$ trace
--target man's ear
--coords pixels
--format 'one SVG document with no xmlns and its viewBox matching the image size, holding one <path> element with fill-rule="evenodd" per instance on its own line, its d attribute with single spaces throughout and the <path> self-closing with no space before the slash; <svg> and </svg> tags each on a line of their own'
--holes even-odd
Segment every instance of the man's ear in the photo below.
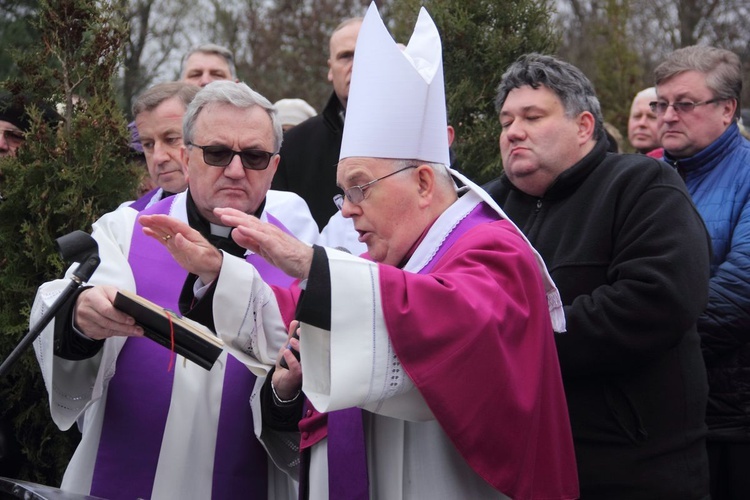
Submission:
<svg viewBox="0 0 750 500">
<path fill-rule="evenodd" d="M 278 165 L 280 161 L 280 156 L 279 154 L 275 154 L 275 155 L 271 157 L 269 161 L 269 166 L 266 168 L 272 170 L 275 175 Z M 270 176 L 273 178 L 273 175 Z"/>
<path fill-rule="evenodd" d="M 448 143 L 449 147 L 451 146 L 455 138 L 455 128 L 448 124 L 447 129 L 448 139 Z"/>
<path fill-rule="evenodd" d="M 725 99 L 722 109 L 722 119 L 725 126 L 727 126 L 735 119 L 735 115 L 738 104 L 736 99 L 732 98 L 733 99 Z"/>
<path fill-rule="evenodd" d="M 418 179 L 418 191 L 421 199 L 429 202 L 434 194 L 436 181 L 435 172 L 429 165 L 423 164 L 416 168 Z"/>
<path fill-rule="evenodd" d="M 327 62 L 328 68 L 327 79 L 329 82 L 333 82 L 332 65 L 331 59 L 328 59 Z"/>
<path fill-rule="evenodd" d="M 592 113 L 588 111 L 584 111 L 578 115 L 577 122 L 579 143 L 584 144 L 593 138 L 596 121 Z"/>
</svg>

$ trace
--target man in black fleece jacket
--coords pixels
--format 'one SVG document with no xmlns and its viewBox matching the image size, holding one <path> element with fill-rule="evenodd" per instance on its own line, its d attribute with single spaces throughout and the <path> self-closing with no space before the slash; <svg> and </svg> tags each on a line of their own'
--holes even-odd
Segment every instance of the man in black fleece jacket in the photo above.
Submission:
<svg viewBox="0 0 750 500">
<path fill-rule="evenodd" d="M 695 321 L 708 300 L 709 244 L 705 228 L 679 176 L 668 165 L 645 156 L 608 154 L 601 110 L 592 85 L 579 69 L 553 57 L 532 54 L 521 57 L 503 75 L 496 102 L 501 124 L 500 147 L 505 174 L 485 187 L 543 256 L 560 291 L 565 309 L 568 332 L 555 335 L 571 420 L 582 498 L 623 499 L 708 499 L 708 474 L 704 423 L 707 386 Z"/>
</svg>

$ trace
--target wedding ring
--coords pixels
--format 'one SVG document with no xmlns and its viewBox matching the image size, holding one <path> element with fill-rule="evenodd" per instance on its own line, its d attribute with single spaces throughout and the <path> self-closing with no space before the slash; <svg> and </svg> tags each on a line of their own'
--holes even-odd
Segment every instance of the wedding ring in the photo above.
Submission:
<svg viewBox="0 0 750 500">
<path fill-rule="evenodd" d="M 171 239 L 171 235 L 168 234 L 162 238 L 164 242 L 165 241 L 166 242 Z"/>
</svg>

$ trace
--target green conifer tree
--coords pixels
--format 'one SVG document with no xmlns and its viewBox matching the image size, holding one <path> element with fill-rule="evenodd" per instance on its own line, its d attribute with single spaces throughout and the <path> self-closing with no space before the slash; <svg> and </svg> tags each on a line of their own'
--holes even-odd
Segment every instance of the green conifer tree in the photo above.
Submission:
<svg viewBox="0 0 750 500">
<path fill-rule="evenodd" d="M 601 105 L 605 121 L 611 123 L 624 137 L 624 144 L 620 144 L 622 149 L 632 151 L 627 140 L 627 126 L 632 100 L 636 93 L 647 86 L 642 84 L 643 78 L 643 70 L 638 56 L 633 49 L 634 45 L 627 29 L 627 23 L 630 16 L 631 4 L 630 0 L 608 0 L 601 4 L 602 14 L 608 21 L 594 27 L 594 32 L 600 41 L 596 45 L 597 49 L 594 54 L 593 60 L 595 71 L 591 78 Z"/>
<path fill-rule="evenodd" d="M 0 192 L 6 200 L 0 204 L 0 359 L 4 360 L 28 330 L 28 317 L 36 289 L 42 282 L 60 277 L 68 263 L 62 262 L 54 246 L 55 238 L 79 229 L 89 231 L 93 221 L 134 195 L 139 175 L 128 158 L 128 137 L 125 117 L 116 104 L 113 82 L 125 33 L 120 14 L 108 1 L 80 0 L 41 0 L 36 25 L 40 37 L 34 46 L 14 56 L 19 69 L 18 76 L 2 85 L 13 94 L 24 94 L 40 105 L 32 108 L 33 123 L 16 158 L 0 158 Z M 0 383 L 0 416 L 12 421 L 23 455 L 23 464 L 17 478 L 57 486 L 78 436 L 76 431 L 61 433 L 51 421 L 47 396 L 33 352 L 28 350 Z M 45 121 L 43 109 L 56 107 L 60 112 L 59 120 Z"/>
</svg>

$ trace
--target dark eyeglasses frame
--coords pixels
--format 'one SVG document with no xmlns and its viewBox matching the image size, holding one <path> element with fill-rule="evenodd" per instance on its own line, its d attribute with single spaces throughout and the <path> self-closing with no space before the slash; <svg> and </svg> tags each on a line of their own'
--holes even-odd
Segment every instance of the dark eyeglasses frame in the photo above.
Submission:
<svg viewBox="0 0 750 500">
<path fill-rule="evenodd" d="M 350 202 L 357 205 L 365 199 L 365 192 L 376 183 L 380 181 L 396 174 L 412 168 L 416 168 L 420 165 L 410 165 L 373 180 L 361 185 L 353 186 L 347 189 L 344 189 L 344 195 L 338 194 L 339 195 L 334 196 L 333 200 L 339 210 L 341 210 L 343 206 L 344 196 Z"/>
<path fill-rule="evenodd" d="M 671 106 L 679 114 L 691 113 L 696 107 L 716 103 L 725 100 L 724 98 L 714 98 L 712 99 L 698 102 L 684 101 L 669 103 L 665 101 L 653 101 L 649 103 L 649 108 L 658 115 L 662 115 L 666 113 L 667 109 Z"/>
<path fill-rule="evenodd" d="M 240 156 L 241 162 L 244 169 L 260 171 L 264 170 L 269 166 L 271 158 L 278 153 L 269 152 L 257 149 L 247 149 L 236 151 L 222 145 L 206 145 L 202 146 L 194 143 L 188 143 L 187 146 L 193 146 L 201 149 L 203 153 L 203 161 L 210 166 L 220 167 L 224 167 L 228 166 L 236 155 Z M 246 155 L 250 155 L 257 159 L 265 158 L 265 162 L 256 164 L 251 162 Z M 206 155 L 217 154 L 226 154 L 227 156 L 221 160 L 214 158 L 210 158 Z"/>
</svg>

